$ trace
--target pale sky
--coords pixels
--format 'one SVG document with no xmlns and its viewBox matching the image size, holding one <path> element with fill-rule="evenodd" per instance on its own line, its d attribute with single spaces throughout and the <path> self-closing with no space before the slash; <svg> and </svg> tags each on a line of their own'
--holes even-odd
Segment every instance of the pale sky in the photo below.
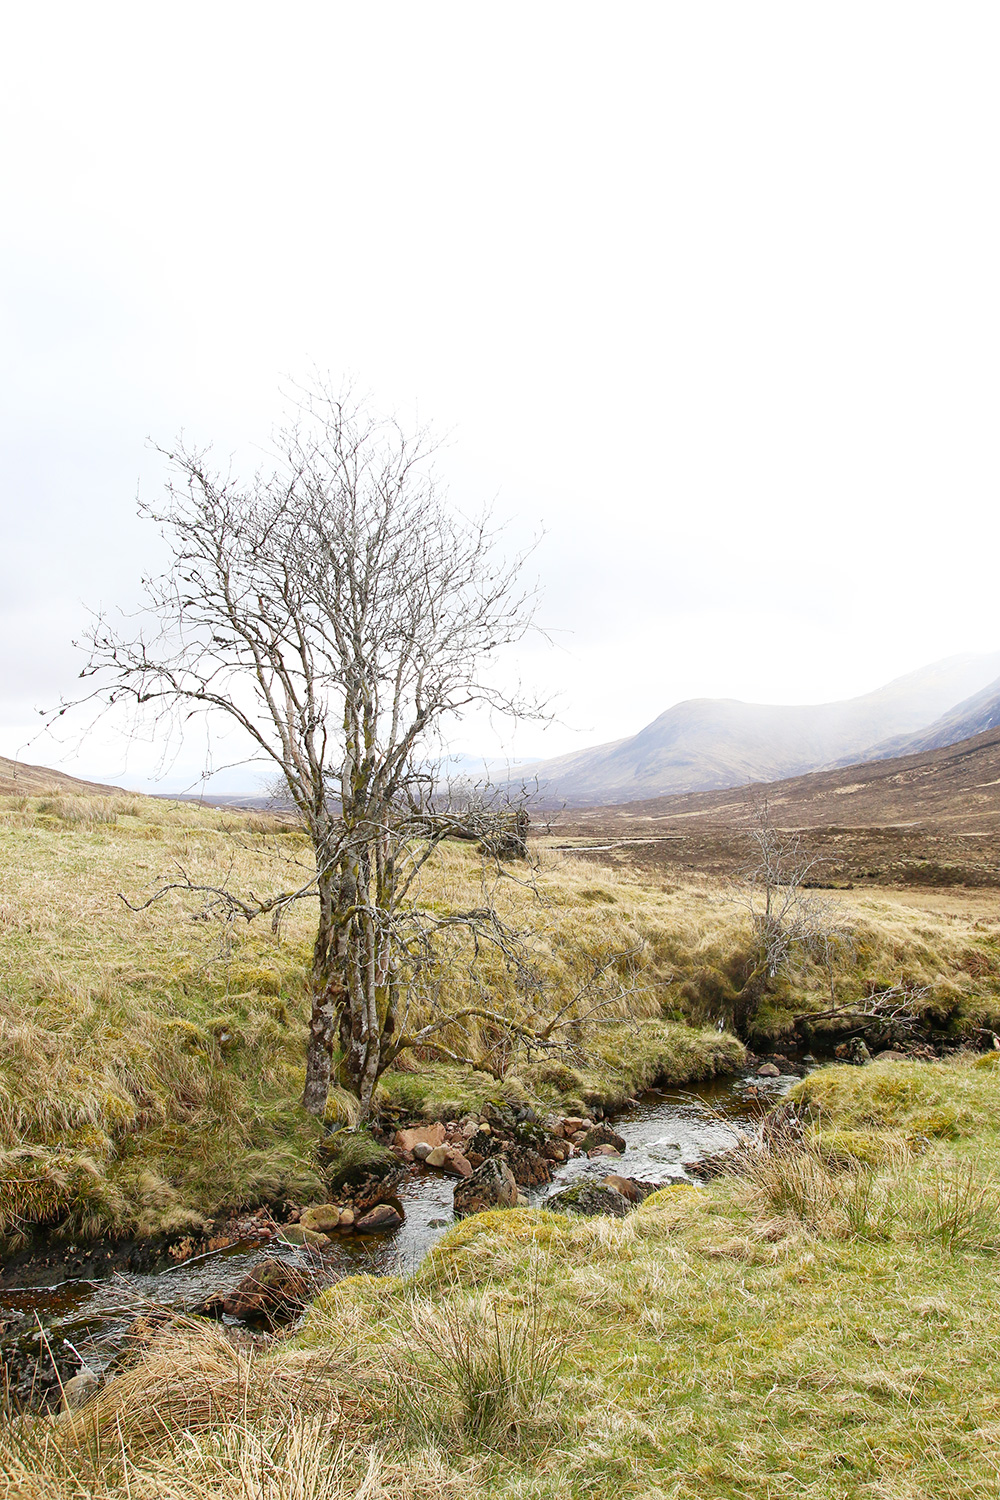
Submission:
<svg viewBox="0 0 1000 1500">
<path fill-rule="evenodd" d="M 136 490 L 154 498 L 163 473 L 145 438 L 215 440 L 223 454 L 267 438 L 284 376 L 351 373 L 382 407 L 432 420 L 451 440 L 441 463 L 455 500 L 467 510 L 493 498 L 515 541 L 546 529 L 534 561 L 552 641 L 522 651 L 518 669 L 540 691 L 559 693 L 559 723 L 524 727 L 507 744 L 519 755 L 554 754 L 634 732 L 679 698 L 710 695 L 793 704 L 853 695 L 948 653 L 1000 647 L 996 581 L 1000 452 L 996 439 L 1000 305 L 1000 11 L 990 3 L 668 3 L 336 3 L 92 4 L 8 7 L 2 67 L 3 555 L 0 564 L 0 754 L 147 786 L 155 751 L 100 729 L 82 743 L 39 739 L 33 711 L 73 691 L 85 605 L 130 605 L 160 554 L 155 531 L 134 519 Z M 470 723 L 455 748 L 493 754 L 499 746 L 488 725 Z M 198 773 L 200 748 L 191 740 L 164 787 Z"/>
</svg>

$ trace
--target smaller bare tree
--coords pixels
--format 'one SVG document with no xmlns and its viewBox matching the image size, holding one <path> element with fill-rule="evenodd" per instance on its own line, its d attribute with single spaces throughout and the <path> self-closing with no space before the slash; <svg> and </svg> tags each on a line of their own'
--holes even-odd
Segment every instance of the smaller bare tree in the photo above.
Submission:
<svg viewBox="0 0 1000 1500">
<path fill-rule="evenodd" d="M 737 998 L 733 1019 L 737 1030 L 744 1030 L 755 1017 L 768 984 L 788 968 L 797 954 L 809 956 L 825 970 L 832 1004 L 836 1004 L 833 963 L 852 945 L 851 929 L 838 914 L 809 890 L 806 881 L 821 859 L 807 850 L 798 831 L 786 831 L 775 826 L 768 799 L 751 797 L 748 830 L 749 855 L 732 882 L 732 898 L 747 912 L 753 934 L 752 965 Z"/>
</svg>

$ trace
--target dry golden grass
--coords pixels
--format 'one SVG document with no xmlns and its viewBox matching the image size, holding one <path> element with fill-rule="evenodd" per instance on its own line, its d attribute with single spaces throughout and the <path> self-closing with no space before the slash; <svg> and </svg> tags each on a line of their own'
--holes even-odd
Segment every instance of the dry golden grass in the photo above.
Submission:
<svg viewBox="0 0 1000 1500">
<path fill-rule="evenodd" d="M 105 1229 L 142 1234 L 198 1228 L 208 1216 L 275 1198 L 312 1198 L 323 1192 L 315 1152 L 318 1128 L 298 1110 L 306 1034 L 305 982 L 314 919 L 308 902 L 295 909 L 276 935 L 266 926 L 199 921 L 199 899 L 177 891 L 144 911 L 128 911 L 119 895 L 138 903 L 182 869 L 195 881 L 216 882 L 227 869 L 236 888 L 261 892 L 300 884 L 310 868 L 307 841 L 287 819 L 135 798 L 50 796 L 0 799 L 0 981 L 5 1002 L 0 1027 L 0 1233 L 15 1247 L 32 1223 L 47 1223 L 74 1237 Z M 718 884 L 650 885 L 550 851 L 530 883 L 518 869 L 491 884 L 492 895 L 505 919 L 522 931 L 537 983 L 521 988 L 497 954 L 472 955 L 459 939 L 412 1008 L 413 1025 L 471 993 L 523 1020 L 544 1016 L 579 989 L 596 958 L 618 953 L 600 1020 L 629 1023 L 584 1028 L 576 1057 L 540 1064 L 511 1056 L 506 1095 L 545 1102 L 623 1098 L 657 1077 L 681 1082 L 738 1065 L 740 1048 L 720 1030 L 745 969 L 751 936 L 744 916 Z M 838 997 L 900 982 L 927 989 L 927 1014 L 945 1031 L 999 1023 L 1000 955 L 995 929 L 867 898 L 848 905 L 856 943 L 832 976 Z M 384 1098 L 415 1114 L 451 1112 L 496 1094 L 496 1082 L 417 1056 L 384 1079 Z M 479 902 L 481 865 L 468 845 L 446 844 L 427 870 L 418 899 L 443 913 Z M 805 960 L 767 999 L 757 1022 L 761 1040 L 785 1034 L 792 1014 L 827 1004 L 829 976 Z M 350 1121 L 353 1101 L 335 1089 L 329 1113 Z M 458 1040 L 476 1047 L 492 1040 L 474 1030 Z"/>
</svg>

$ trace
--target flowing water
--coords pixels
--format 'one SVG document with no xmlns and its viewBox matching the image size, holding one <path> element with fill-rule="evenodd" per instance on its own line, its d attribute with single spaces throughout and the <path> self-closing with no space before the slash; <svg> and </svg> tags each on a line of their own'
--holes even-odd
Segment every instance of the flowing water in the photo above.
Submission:
<svg viewBox="0 0 1000 1500">
<path fill-rule="evenodd" d="M 48 1344 L 62 1367 L 69 1352 L 97 1371 L 105 1367 L 121 1347 L 126 1330 L 139 1314 L 154 1307 L 181 1310 L 196 1306 L 213 1293 L 230 1291 L 260 1261 L 277 1257 L 314 1271 L 322 1284 L 356 1273 L 389 1274 L 413 1271 L 452 1222 L 453 1179 L 425 1169 L 408 1178 L 399 1195 L 405 1209 L 405 1223 L 394 1233 L 369 1238 L 351 1235 L 339 1238 L 322 1254 L 273 1241 L 246 1242 L 149 1272 L 117 1272 L 101 1280 L 66 1280 L 55 1286 L 0 1289 L 0 1350 L 15 1343 L 22 1351 L 33 1342 L 42 1352 Z M 703 1157 L 734 1145 L 742 1128 L 750 1125 L 765 1103 L 786 1091 L 796 1079 L 792 1076 L 763 1080 L 750 1075 L 695 1085 L 685 1090 L 651 1090 L 614 1119 L 614 1127 L 628 1144 L 623 1158 L 576 1156 L 557 1169 L 552 1181 L 526 1194 L 535 1206 L 587 1174 L 599 1180 L 610 1172 L 658 1183 L 691 1179 L 690 1168 Z"/>
</svg>

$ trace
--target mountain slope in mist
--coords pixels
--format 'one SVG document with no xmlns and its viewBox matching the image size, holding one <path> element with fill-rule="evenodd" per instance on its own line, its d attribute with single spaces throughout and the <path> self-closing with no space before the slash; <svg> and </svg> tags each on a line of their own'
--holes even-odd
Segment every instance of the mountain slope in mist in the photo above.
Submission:
<svg viewBox="0 0 1000 1500">
<path fill-rule="evenodd" d="M 898 736 L 875 747 L 870 753 L 869 759 L 885 759 L 948 747 L 990 730 L 1000 728 L 1000 677 L 982 690 L 963 701 L 925 728 L 913 734 Z"/>
<path fill-rule="evenodd" d="M 539 763 L 530 768 L 539 785 L 538 801 L 543 804 L 564 803 L 570 806 L 607 805 L 684 792 L 724 788 L 752 781 L 769 781 L 800 775 L 821 767 L 866 759 L 874 746 L 922 731 L 993 681 L 1000 672 L 999 653 L 955 655 L 903 676 L 868 694 L 839 702 L 814 705 L 760 705 L 729 699 L 692 699 L 676 704 L 632 737 Z"/>
</svg>

